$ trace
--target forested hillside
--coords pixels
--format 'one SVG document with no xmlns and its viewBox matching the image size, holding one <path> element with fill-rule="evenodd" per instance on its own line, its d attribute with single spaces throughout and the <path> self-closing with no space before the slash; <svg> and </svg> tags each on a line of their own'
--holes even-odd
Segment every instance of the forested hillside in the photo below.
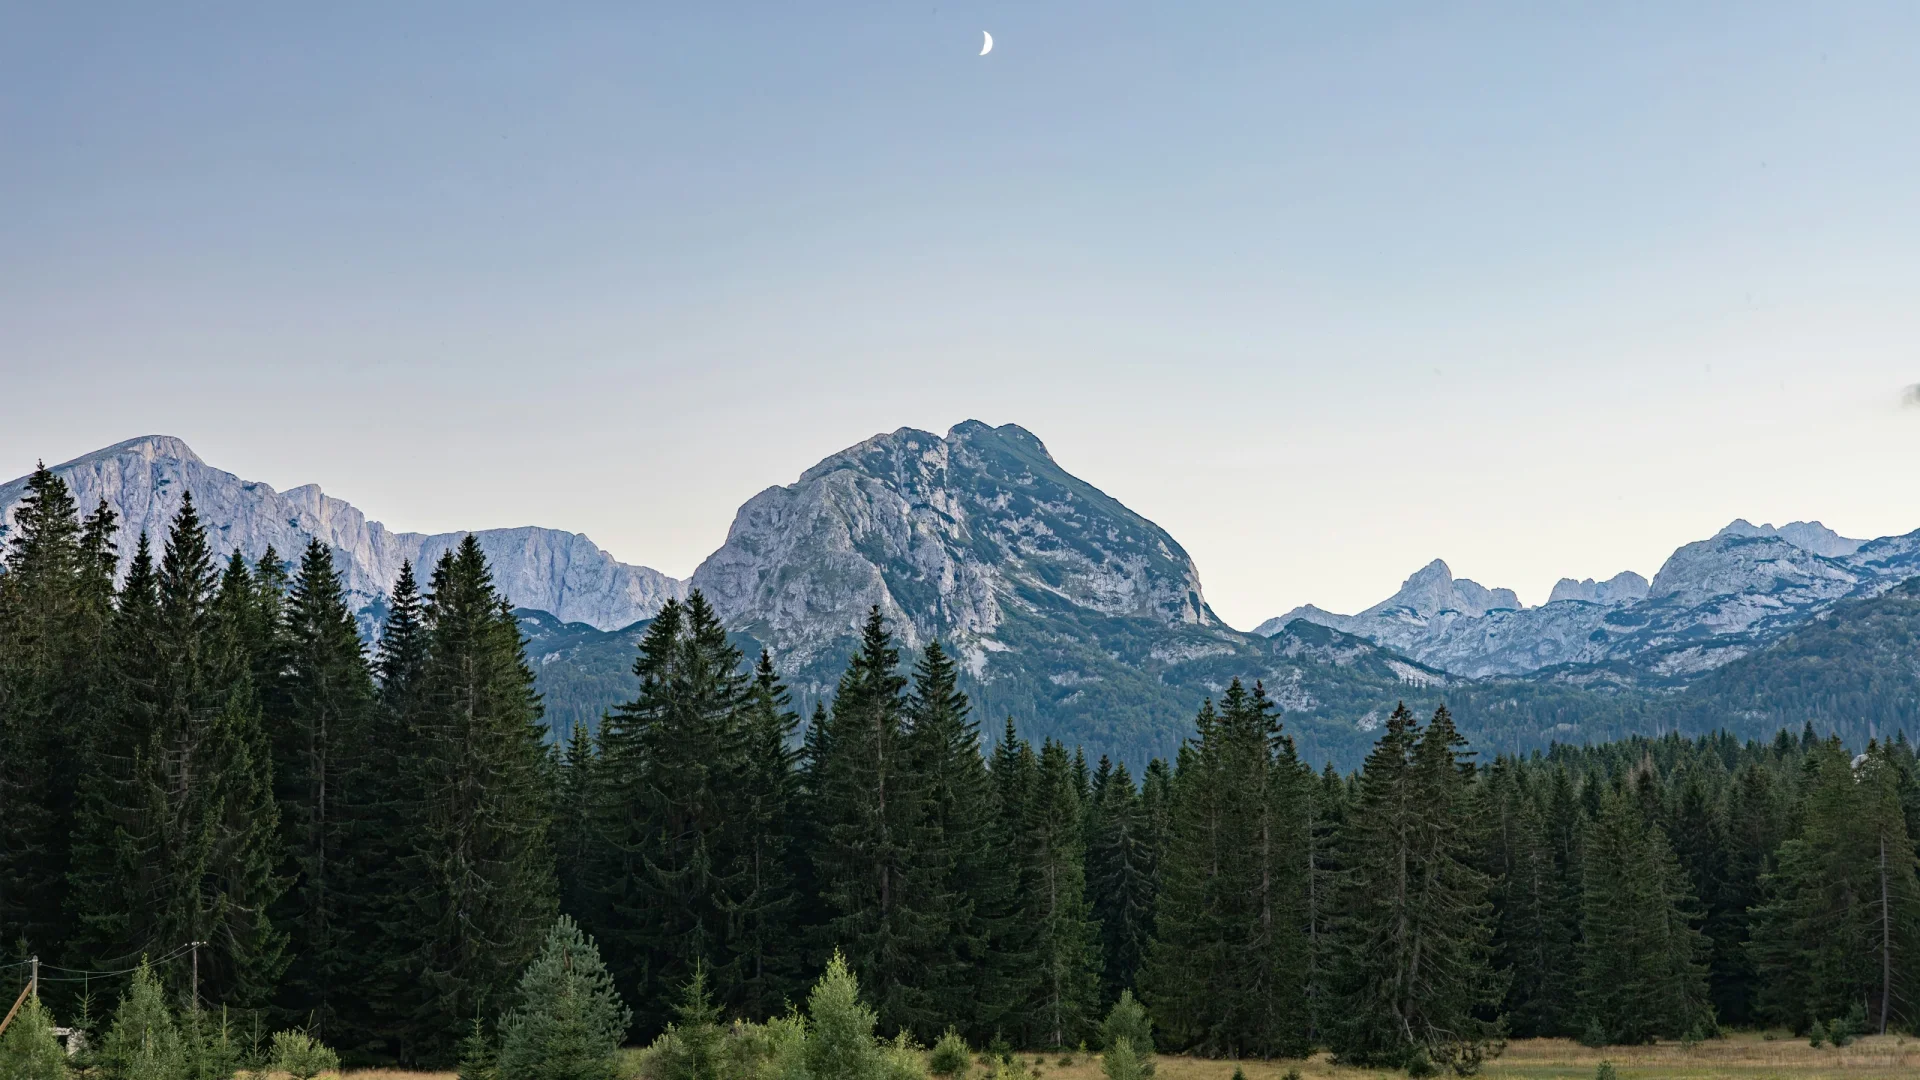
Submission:
<svg viewBox="0 0 1920 1080">
<path fill-rule="evenodd" d="M 449 550 L 420 584 L 409 567 L 392 592 L 378 650 L 363 648 L 328 549 L 311 543 L 295 562 L 217 558 L 188 498 L 157 545 L 141 536 L 124 583 L 113 585 L 110 511 L 80 517 L 63 483 L 39 472 L 0 576 L 1 938 L 22 964 L 37 955 L 54 1013 L 97 1025 L 88 993 L 117 994 L 142 955 L 198 1039 L 237 1021 L 306 1027 L 356 1061 L 448 1065 L 492 1027 L 545 942 L 595 939 L 640 1040 L 685 1016 L 692 984 L 719 1014 L 763 1021 L 802 996 L 837 952 L 857 976 L 882 1032 L 1044 1049 L 1100 1039 L 1099 1018 L 1130 992 L 1150 1011 L 1159 1047 L 1215 1056 L 1297 1056 L 1317 1048 L 1374 1067 L 1473 1070 L 1510 1035 L 1568 1035 L 1599 1044 L 1711 1036 L 1727 1024 L 1849 1031 L 1911 1030 L 1920 1019 L 1920 763 L 1905 736 L 1853 744 L 1810 727 L 1760 740 L 1670 735 L 1507 757 L 1480 754 L 1445 707 L 1401 704 L 1385 685 L 1367 754 L 1352 772 L 1315 767 L 1268 686 L 1231 678 L 1190 716 L 1178 748 L 1139 767 L 982 717 L 939 641 L 908 657 L 875 607 L 832 692 L 798 710 L 768 654 L 747 655 L 700 592 L 668 604 L 629 645 L 635 686 L 598 729 L 547 742 L 524 637 L 476 543 Z M 1326 635 L 1299 644 L 1345 652 L 1351 641 Z"/>
</svg>

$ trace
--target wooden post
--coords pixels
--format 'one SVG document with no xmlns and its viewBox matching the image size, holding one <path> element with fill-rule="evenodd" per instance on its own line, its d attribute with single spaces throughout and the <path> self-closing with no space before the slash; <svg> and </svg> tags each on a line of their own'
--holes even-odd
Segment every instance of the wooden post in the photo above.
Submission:
<svg viewBox="0 0 1920 1080">
<path fill-rule="evenodd" d="M 0 1021 L 0 1034 L 4 1034 L 6 1029 L 15 1017 L 33 989 L 32 983 L 23 989 L 4 1019 Z"/>
</svg>

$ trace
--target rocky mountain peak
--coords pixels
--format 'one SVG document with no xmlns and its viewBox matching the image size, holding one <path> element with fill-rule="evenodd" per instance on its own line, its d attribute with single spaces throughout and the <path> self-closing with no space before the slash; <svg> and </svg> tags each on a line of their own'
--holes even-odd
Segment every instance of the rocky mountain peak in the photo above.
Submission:
<svg viewBox="0 0 1920 1080">
<path fill-rule="evenodd" d="M 1066 610 L 1173 625 L 1216 626 L 1191 559 L 1164 530 L 1058 466 L 1039 439 L 1018 426 L 967 421 L 940 437 L 911 427 L 880 434 L 823 459 L 791 485 L 766 489 L 740 508 L 723 547 L 701 565 L 692 579 L 733 627 L 750 632 L 802 666 L 840 645 L 876 604 L 910 648 L 936 636 L 957 644 L 978 676 L 993 653 L 1006 647 L 1000 632 L 1010 619 Z"/>
<path fill-rule="evenodd" d="M 1489 589 L 1470 579 L 1455 579 L 1445 561 L 1437 558 L 1409 577 L 1392 597 L 1360 613 L 1363 617 L 1401 611 L 1416 617 L 1425 618 L 1452 611 L 1477 618 L 1494 609 L 1519 609 L 1521 605 L 1516 594 L 1510 588 Z"/>
<path fill-rule="evenodd" d="M 1568 600 L 1604 605 L 1628 603 L 1643 599 L 1649 594 L 1649 581 L 1634 571 L 1625 571 L 1605 581 L 1597 581 L 1592 578 L 1578 580 L 1565 576 L 1555 584 L 1548 600 L 1548 604 Z"/>
<path fill-rule="evenodd" d="M 1777 528 L 1770 523 L 1756 526 L 1744 519 L 1737 519 L 1716 533 L 1712 540 L 1727 537 L 1778 537 L 1805 551 L 1830 558 L 1839 558 L 1854 555 L 1867 541 L 1843 537 L 1817 521 L 1796 521 Z"/>
</svg>

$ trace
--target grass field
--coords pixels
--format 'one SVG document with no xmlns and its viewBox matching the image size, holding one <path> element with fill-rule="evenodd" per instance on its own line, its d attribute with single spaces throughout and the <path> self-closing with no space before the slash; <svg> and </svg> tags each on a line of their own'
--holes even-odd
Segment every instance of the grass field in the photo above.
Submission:
<svg viewBox="0 0 1920 1080">
<path fill-rule="evenodd" d="M 1616 1047 L 1595 1051 L 1564 1040 L 1528 1040 L 1511 1043 L 1503 1056 L 1489 1064 L 1482 1075 L 1492 1080 L 1533 1080 L 1537 1078 L 1592 1078 L 1600 1061 L 1612 1061 L 1621 1080 L 1773 1080 L 1913 1080 L 1920 1077 L 1920 1039 L 1902 1036 L 1866 1037 L 1843 1049 L 1814 1049 L 1804 1040 L 1783 1036 L 1773 1042 L 1757 1034 L 1741 1034 L 1687 1048 L 1673 1042 L 1649 1047 Z M 1298 1069 L 1302 1077 L 1323 1080 L 1358 1080 L 1405 1075 L 1332 1066 L 1325 1061 L 1235 1062 L 1160 1057 L 1155 1080 L 1230 1080 L 1237 1064 L 1249 1080 L 1281 1080 L 1290 1069 Z M 1098 1059 L 1075 1055 L 1073 1065 L 1061 1065 L 1059 1055 L 1038 1057 L 1040 1080 L 1101 1080 Z M 453 1075 L 374 1070 L 350 1072 L 351 1080 L 452 1080 Z M 1037 1056 L 1022 1054 L 1022 1060 L 1031 1066 Z"/>
</svg>

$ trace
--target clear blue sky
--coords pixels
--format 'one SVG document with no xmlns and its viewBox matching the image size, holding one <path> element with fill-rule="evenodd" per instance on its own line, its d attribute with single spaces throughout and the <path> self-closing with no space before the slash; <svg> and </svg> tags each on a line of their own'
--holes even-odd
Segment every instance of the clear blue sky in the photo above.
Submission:
<svg viewBox="0 0 1920 1080">
<path fill-rule="evenodd" d="M 1428 558 L 1539 603 L 1556 577 L 1641 570 L 1731 519 L 1819 518 L 1853 536 L 1920 528 L 1920 411 L 1898 403 L 1920 363 L 1920 4 L 914 2 L 784 4 L 55 4 L 0 1 L 0 476 L 151 431 L 183 436 L 214 464 L 283 488 L 314 481 L 400 529 L 539 524 L 585 531 L 619 557 L 684 575 L 720 541 L 738 503 L 875 431 L 978 419 L 1031 427 L 1065 465 L 1167 527 L 1195 554 L 1215 609 L 1242 626 L 1306 600 L 1347 611 L 1379 599 Z"/>
</svg>

